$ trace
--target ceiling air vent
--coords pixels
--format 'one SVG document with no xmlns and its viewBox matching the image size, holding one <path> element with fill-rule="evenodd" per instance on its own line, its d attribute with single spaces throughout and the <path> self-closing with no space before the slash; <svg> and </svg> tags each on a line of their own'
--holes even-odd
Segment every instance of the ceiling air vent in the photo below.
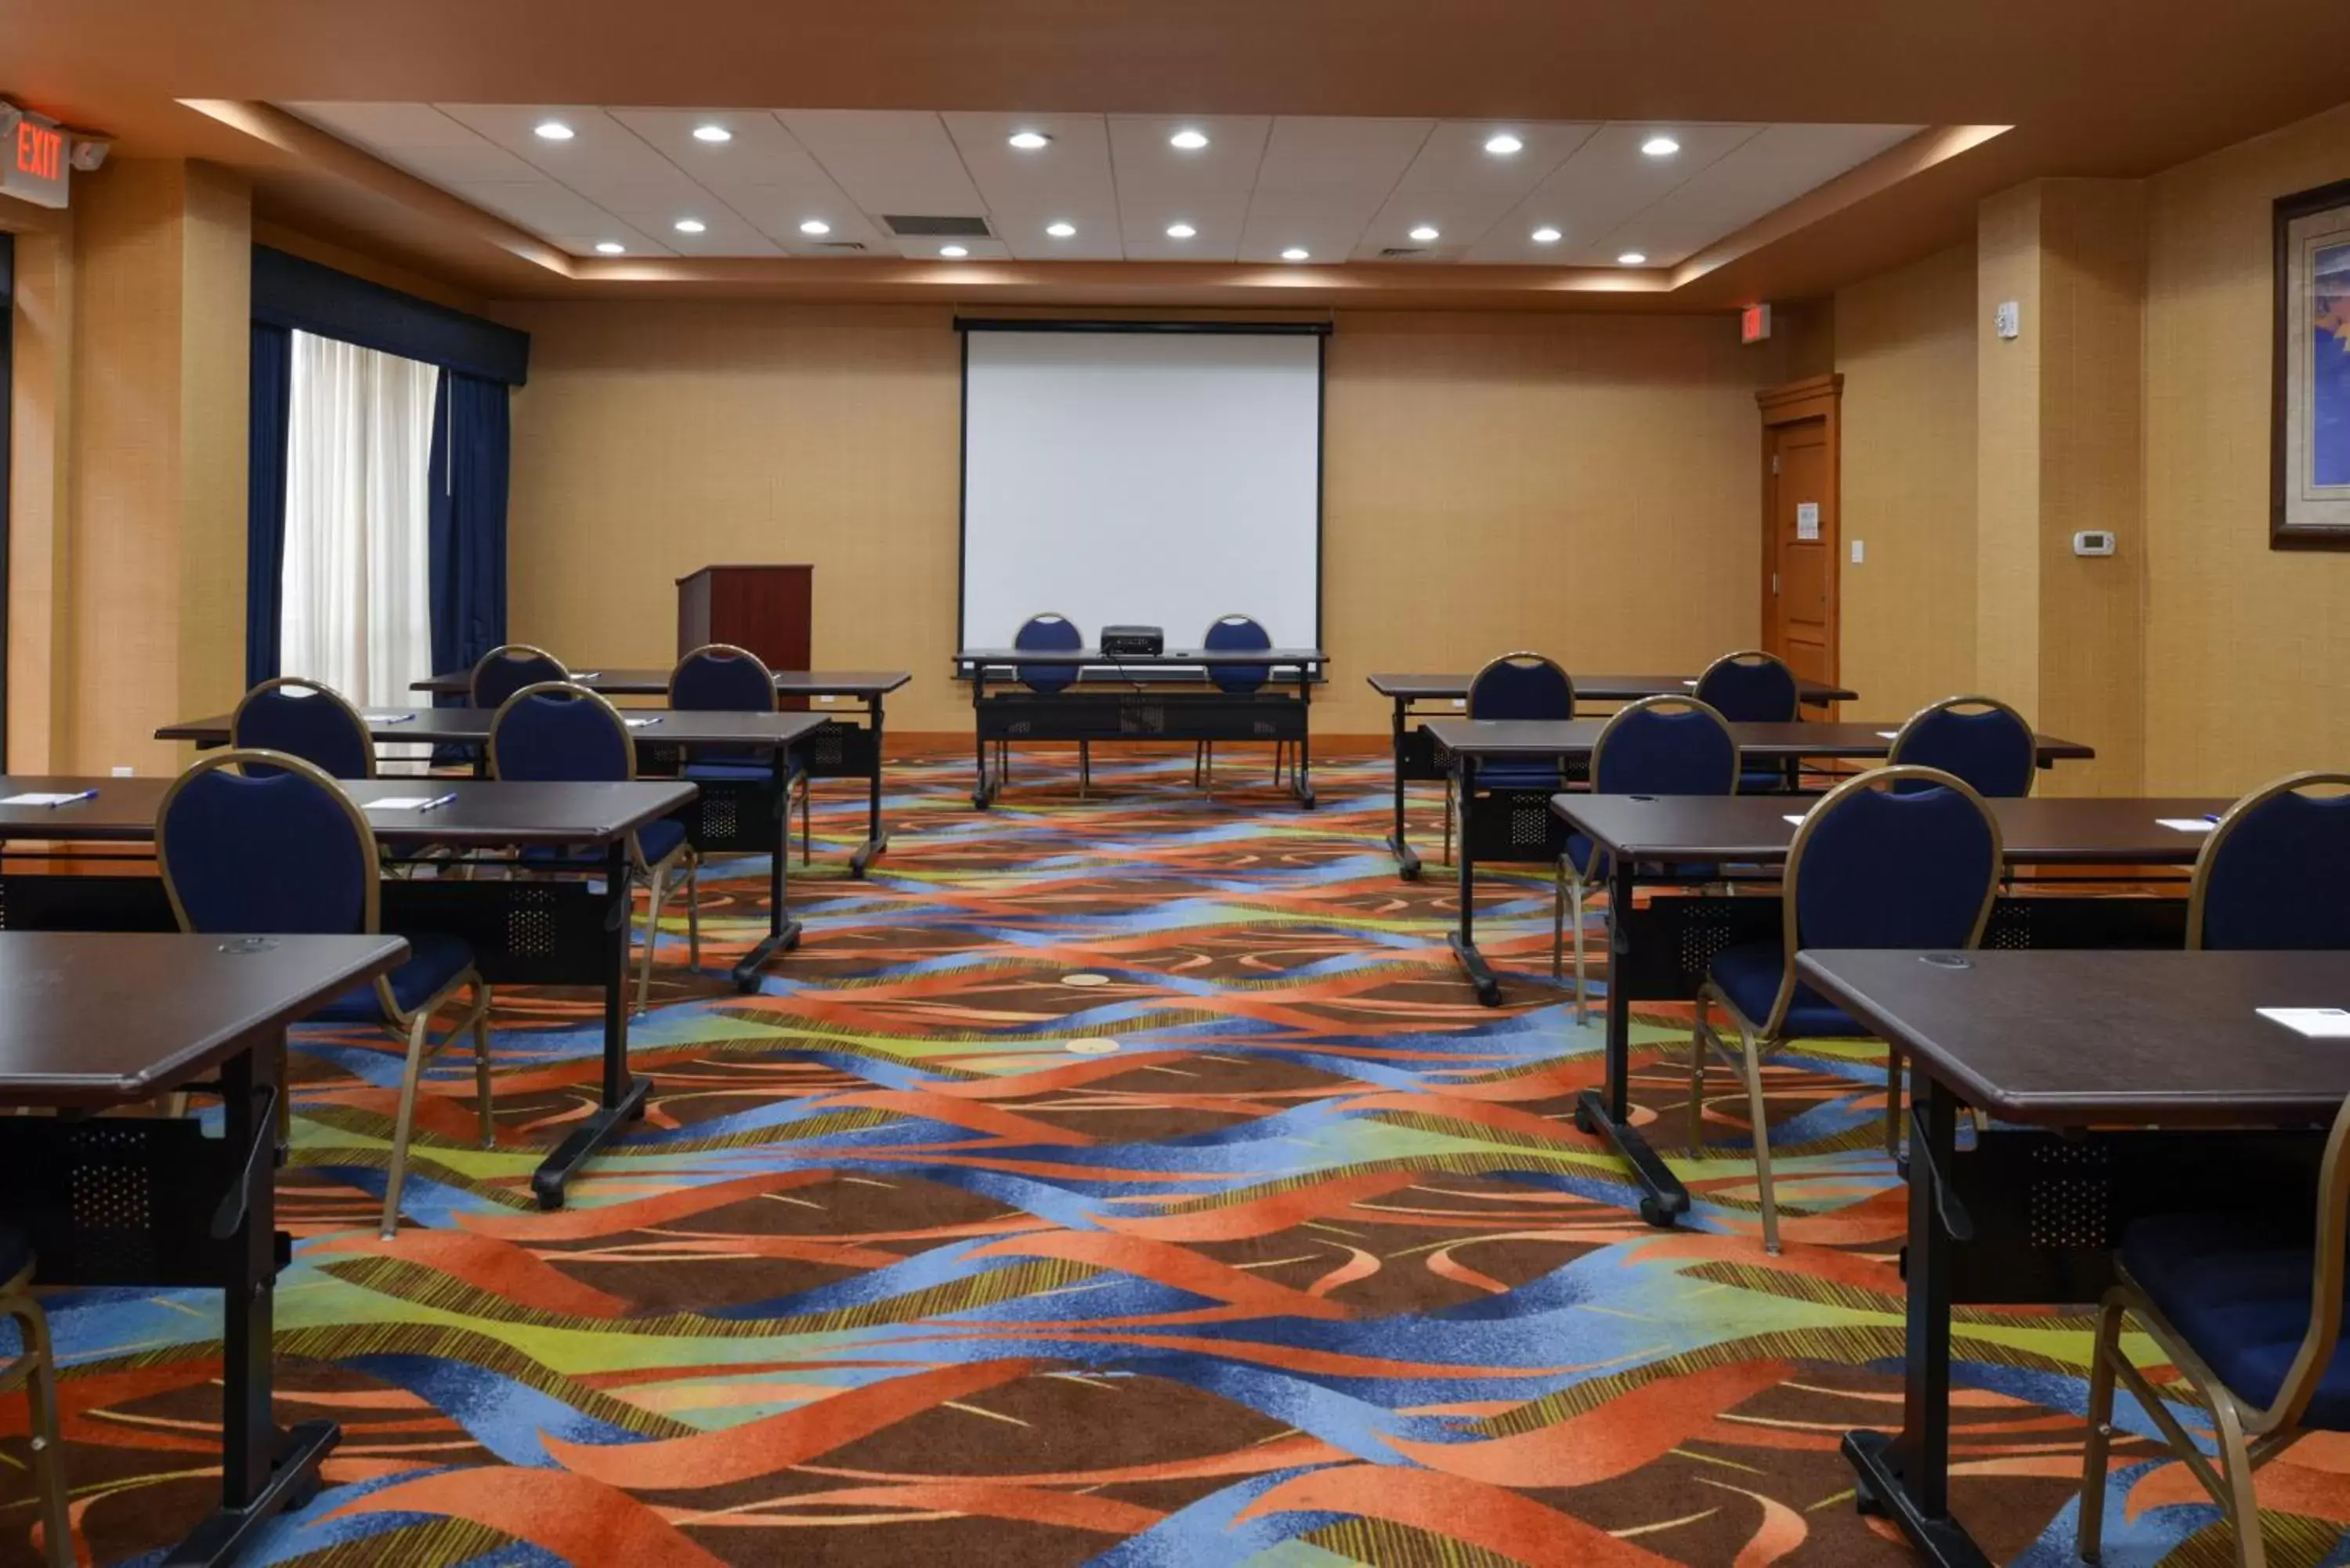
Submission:
<svg viewBox="0 0 2350 1568">
<path fill-rule="evenodd" d="M 1390 246 L 1382 248 L 1378 254 L 1380 260 L 1400 260 L 1425 257 L 1433 254 L 1430 248 L 1419 246 Z"/>
<path fill-rule="evenodd" d="M 825 241 L 813 247 L 816 251 L 827 253 L 846 254 L 865 254 L 868 248 L 865 243 L 858 241 Z"/>
<path fill-rule="evenodd" d="M 885 215 L 882 220 L 896 236 L 927 238 L 993 238 L 984 218 L 962 216 Z"/>
</svg>

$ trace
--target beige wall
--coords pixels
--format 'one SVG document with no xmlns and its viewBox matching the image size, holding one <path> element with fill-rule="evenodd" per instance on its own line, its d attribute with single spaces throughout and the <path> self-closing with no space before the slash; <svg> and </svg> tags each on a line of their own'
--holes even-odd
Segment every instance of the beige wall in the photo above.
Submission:
<svg viewBox="0 0 2350 1568">
<path fill-rule="evenodd" d="M 1372 669 L 1467 669 L 1512 648 L 1537 647 L 1585 670 L 1690 669 L 1756 636 L 1759 426 L 1752 391 L 1779 377 L 1783 358 L 1742 348 L 1723 317 L 1383 314 L 1343 317 L 1329 344 L 1326 438 L 1324 638 L 1337 661 L 1322 732 L 1383 734 L 1388 714 L 1361 680 Z M 500 314 L 534 335 L 532 382 L 515 397 L 510 632 L 584 661 L 662 663 L 673 655 L 673 577 L 716 560 L 810 560 L 816 564 L 815 661 L 827 667 L 908 667 L 919 679 L 890 711 L 899 728 L 959 732 L 969 718 L 946 674 L 955 631 L 960 350 L 946 310 L 912 307 L 817 308 L 769 304 L 515 305 Z"/>
<path fill-rule="evenodd" d="M 1945 696 L 1972 690 L 1976 680 L 1976 255 L 1969 243 L 1840 291 L 1835 302 L 1836 369 L 1843 372 L 1842 518 L 1845 539 L 1865 545 L 1865 561 L 1841 567 L 1842 680 L 1863 696 L 1854 711 L 1894 719 Z"/>
<path fill-rule="evenodd" d="M 2350 764 L 2350 704 L 2343 674 L 2350 660 L 2350 554 L 2268 549 L 2272 325 L 2271 203 L 2276 197 L 2350 177 L 2350 105 L 2163 173 L 2150 182 L 2146 358 L 2146 525 L 2148 547 L 2147 725 L 2148 785 L 2158 790 L 2240 790 L 2292 769 Z"/>
</svg>

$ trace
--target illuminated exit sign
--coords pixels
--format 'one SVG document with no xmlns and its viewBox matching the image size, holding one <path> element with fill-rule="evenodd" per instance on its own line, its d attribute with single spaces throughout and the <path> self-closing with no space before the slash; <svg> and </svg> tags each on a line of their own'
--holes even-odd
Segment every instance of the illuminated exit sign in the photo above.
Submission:
<svg viewBox="0 0 2350 1568">
<path fill-rule="evenodd" d="M 1747 345 L 1768 339 L 1771 334 L 1771 307 L 1766 302 L 1745 306 L 1741 315 L 1741 341 Z"/>
<path fill-rule="evenodd" d="M 47 207 L 62 209 L 68 205 L 69 168 L 67 133 L 53 120 L 29 111 L 20 111 L 0 151 L 0 192 Z"/>
</svg>

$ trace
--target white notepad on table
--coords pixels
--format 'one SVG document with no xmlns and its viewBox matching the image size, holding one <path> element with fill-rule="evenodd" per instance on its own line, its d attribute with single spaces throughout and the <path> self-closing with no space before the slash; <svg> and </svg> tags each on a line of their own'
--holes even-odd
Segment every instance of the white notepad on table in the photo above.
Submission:
<svg viewBox="0 0 2350 1568">
<path fill-rule="evenodd" d="M 660 718 L 657 717 L 629 718 L 624 721 L 629 728 L 640 728 L 660 723 Z"/>
<path fill-rule="evenodd" d="M 1889 740 L 1898 739 L 1899 731 L 1881 730 L 1875 732 L 1878 737 Z"/>
<path fill-rule="evenodd" d="M 371 725 L 390 725 L 412 722 L 417 718 L 415 712 L 379 712 L 365 714 L 365 722 Z"/>
<path fill-rule="evenodd" d="M 36 807 L 55 807 L 93 798 L 95 792 L 32 792 L 0 798 L 0 805 Z"/>
<path fill-rule="evenodd" d="M 2203 818 L 2164 817 L 2156 819 L 2160 826 L 2182 832 L 2202 833 L 2210 831 L 2216 825 L 2213 821 Z"/>
<path fill-rule="evenodd" d="M 2262 1007 L 2255 1010 L 2259 1015 L 2282 1024 L 2309 1039 L 2350 1039 L 2350 1010 L 2326 1007 Z"/>
<path fill-rule="evenodd" d="M 1792 825 L 1801 826 L 1805 817 L 1800 814 L 1784 814 L 1782 819 Z"/>
</svg>

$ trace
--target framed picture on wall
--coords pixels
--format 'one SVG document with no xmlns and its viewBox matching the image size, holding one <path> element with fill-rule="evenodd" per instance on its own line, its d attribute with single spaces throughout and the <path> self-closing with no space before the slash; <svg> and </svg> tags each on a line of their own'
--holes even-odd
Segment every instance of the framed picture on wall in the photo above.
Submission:
<svg viewBox="0 0 2350 1568">
<path fill-rule="evenodd" d="M 2350 180 L 2278 199 L 2274 203 L 2275 335 L 2272 428 L 2272 548 L 2350 549 Z"/>
</svg>

